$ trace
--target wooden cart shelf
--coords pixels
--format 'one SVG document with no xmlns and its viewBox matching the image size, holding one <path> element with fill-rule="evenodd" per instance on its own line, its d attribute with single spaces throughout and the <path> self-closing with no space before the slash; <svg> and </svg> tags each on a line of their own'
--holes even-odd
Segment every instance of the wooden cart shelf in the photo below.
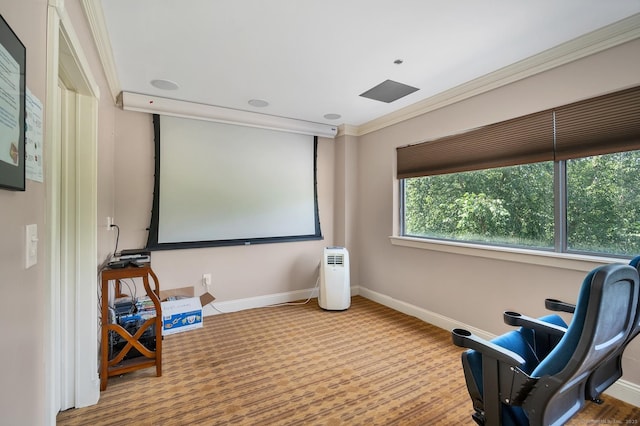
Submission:
<svg viewBox="0 0 640 426">
<path fill-rule="evenodd" d="M 157 376 L 162 376 L 162 315 L 159 294 L 159 281 L 148 263 L 139 267 L 133 266 L 117 269 L 104 269 L 101 274 L 102 285 L 101 290 L 101 323 L 102 327 L 101 342 L 100 385 L 101 391 L 106 389 L 108 378 L 136 370 L 155 366 Z M 147 319 L 132 335 L 124 328 L 118 324 L 110 322 L 109 309 L 109 290 L 112 282 L 114 286 L 114 294 L 116 298 L 123 296 L 121 292 L 121 280 L 141 278 L 146 292 L 153 303 L 156 313 L 155 317 Z M 109 349 L 110 333 L 116 333 L 128 343 L 110 358 Z M 155 349 L 148 348 L 140 340 L 146 330 L 155 326 Z M 133 348 L 139 352 L 140 356 L 124 359 Z M 151 287 L 149 277 L 153 283 L 153 288 Z"/>
</svg>

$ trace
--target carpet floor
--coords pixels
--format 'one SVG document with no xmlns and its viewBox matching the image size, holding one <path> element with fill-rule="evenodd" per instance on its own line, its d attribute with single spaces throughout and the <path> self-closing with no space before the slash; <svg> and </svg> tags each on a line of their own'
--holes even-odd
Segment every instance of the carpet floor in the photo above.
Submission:
<svg viewBox="0 0 640 426">
<path fill-rule="evenodd" d="M 461 349 L 452 344 L 449 332 L 356 295 L 349 310 L 332 312 L 320 310 L 314 298 L 307 304 L 262 308 L 206 317 L 203 328 L 165 337 L 163 344 L 163 375 L 156 378 L 154 367 L 111 378 L 97 405 L 63 412 L 57 416 L 58 425 L 356 425 L 473 425 L 471 418 L 472 407 L 466 388 L 460 362 Z M 588 403 L 583 411 L 571 420 L 570 425 L 601 424 L 639 424 L 640 408 L 606 396 L 603 405 Z"/>
</svg>

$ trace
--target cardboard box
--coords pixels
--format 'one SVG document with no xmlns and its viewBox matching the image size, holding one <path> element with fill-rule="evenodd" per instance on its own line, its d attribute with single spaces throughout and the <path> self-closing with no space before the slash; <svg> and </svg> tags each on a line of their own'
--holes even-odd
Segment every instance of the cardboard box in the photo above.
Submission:
<svg viewBox="0 0 640 426">
<path fill-rule="evenodd" d="M 160 290 L 159 297 L 161 301 L 165 301 L 171 298 L 183 298 L 194 297 L 194 287 L 183 287 L 179 288 L 164 290 Z"/>
<path fill-rule="evenodd" d="M 193 297 L 193 287 L 184 287 L 186 288 L 173 289 L 161 291 L 160 294 L 162 309 L 163 329 L 161 334 L 165 336 L 195 329 L 202 328 L 202 306 L 208 304 L 216 298 L 207 292 L 199 297 Z"/>
<path fill-rule="evenodd" d="M 174 334 L 203 327 L 202 320 L 202 307 L 199 298 L 195 297 L 179 299 L 161 302 L 162 308 L 163 329 L 161 334 L 166 335 Z"/>
</svg>

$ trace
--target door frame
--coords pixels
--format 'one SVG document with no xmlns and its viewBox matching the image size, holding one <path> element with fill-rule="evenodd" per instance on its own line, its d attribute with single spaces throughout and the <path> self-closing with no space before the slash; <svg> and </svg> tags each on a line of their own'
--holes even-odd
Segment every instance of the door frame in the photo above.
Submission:
<svg viewBox="0 0 640 426">
<path fill-rule="evenodd" d="M 99 90 L 65 8 L 63 0 L 48 0 L 46 93 L 45 112 L 45 149 L 46 233 L 47 237 L 46 250 L 45 282 L 47 286 L 45 333 L 45 418 L 47 424 L 55 425 L 57 413 L 62 409 L 62 386 L 73 388 L 65 390 L 65 400 L 71 398 L 74 407 L 96 404 L 100 396 L 98 370 L 97 253 L 97 172 L 98 112 Z M 69 169 L 62 165 L 62 119 L 73 124 L 71 135 L 64 143 L 74 153 L 75 165 Z M 67 87 L 66 96 L 74 96 L 75 107 L 62 111 L 60 107 L 61 92 L 58 85 L 61 79 Z M 73 211 L 73 225 L 63 231 L 61 225 L 69 208 Z M 73 311 L 73 315 L 62 317 L 60 295 L 65 293 L 65 304 Z M 73 242 L 71 252 L 62 252 L 60 245 L 61 238 Z M 61 342 L 61 327 L 71 327 L 68 341 Z M 69 191 L 74 195 L 65 200 L 62 196 L 62 191 Z M 60 291 L 63 284 L 73 291 L 69 293 Z M 66 271 L 72 271 L 68 278 L 64 278 Z M 63 366 L 62 359 L 70 361 Z M 72 175 L 73 179 L 62 179 Z"/>
</svg>

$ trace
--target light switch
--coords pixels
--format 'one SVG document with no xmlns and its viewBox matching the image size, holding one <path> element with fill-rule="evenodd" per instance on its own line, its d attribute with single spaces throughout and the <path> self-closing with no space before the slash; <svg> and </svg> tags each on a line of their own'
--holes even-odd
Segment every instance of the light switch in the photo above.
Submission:
<svg viewBox="0 0 640 426">
<path fill-rule="evenodd" d="M 26 225 L 26 245 L 25 243 L 26 251 L 26 268 L 29 268 L 37 263 L 37 251 L 38 241 L 37 228 L 37 224 Z"/>
</svg>

